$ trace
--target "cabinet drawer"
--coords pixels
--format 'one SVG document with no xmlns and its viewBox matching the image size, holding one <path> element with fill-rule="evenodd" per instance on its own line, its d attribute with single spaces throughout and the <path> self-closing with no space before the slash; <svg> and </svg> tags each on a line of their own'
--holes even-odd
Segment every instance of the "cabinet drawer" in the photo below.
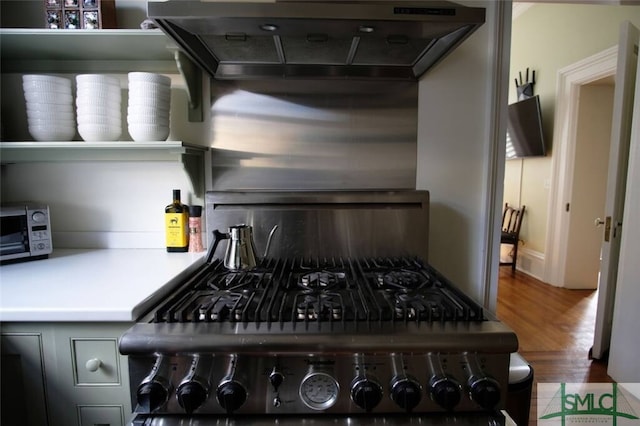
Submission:
<svg viewBox="0 0 640 426">
<path fill-rule="evenodd" d="M 75 385 L 81 386 L 98 385 L 119 385 L 121 381 L 119 358 L 117 350 L 117 339 L 100 339 L 72 338 L 71 343 Z"/>
<path fill-rule="evenodd" d="M 124 426 L 124 415 L 122 406 L 78 406 L 79 418 L 79 422 L 80 426 Z"/>
</svg>

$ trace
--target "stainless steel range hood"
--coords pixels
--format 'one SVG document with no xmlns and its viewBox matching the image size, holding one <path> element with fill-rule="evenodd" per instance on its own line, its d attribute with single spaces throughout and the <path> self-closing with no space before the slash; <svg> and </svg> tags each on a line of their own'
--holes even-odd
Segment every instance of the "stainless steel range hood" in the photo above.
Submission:
<svg viewBox="0 0 640 426">
<path fill-rule="evenodd" d="M 267 2 L 249 2 L 206 0 L 149 0 L 148 14 L 182 49 L 194 62 L 217 79 L 296 78 L 318 78 L 341 79 L 347 78 L 416 80 L 485 22 L 485 10 L 481 8 L 470 8 L 447 2 L 378 0 L 360 1 L 333 0 L 323 1 L 300 0 Z"/>
</svg>

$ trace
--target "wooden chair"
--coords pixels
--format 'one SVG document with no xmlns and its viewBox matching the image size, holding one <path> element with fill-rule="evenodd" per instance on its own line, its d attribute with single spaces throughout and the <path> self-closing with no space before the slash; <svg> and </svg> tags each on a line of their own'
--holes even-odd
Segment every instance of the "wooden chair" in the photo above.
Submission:
<svg viewBox="0 0 640 426">
<path fill-rule="evenodd" d="M 515 208 L 506 203 L 505 204 L 502 219 L 501 244 L 509 244 L 513 247 L 510 253 L 512 260 L 511 262 L 500 262 L 501 266 L 506 265 L 510 265 L 513 271 L 515 271 L 517 259 L 518 248 L 520 239 L 519 237 L 523 216 L 525 211 L 525 207 L 524 205 L 519 208 Z"/>
</svg>

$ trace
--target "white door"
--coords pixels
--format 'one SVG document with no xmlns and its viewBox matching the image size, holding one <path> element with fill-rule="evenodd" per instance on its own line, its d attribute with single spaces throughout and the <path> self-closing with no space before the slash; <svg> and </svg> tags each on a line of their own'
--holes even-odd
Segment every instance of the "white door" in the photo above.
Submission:
<svg viewBox="0 0 640 426">
<path fill-rule="evenodd" d="M 607 194 L 605 206 L 605 222 L 603 230 L 602 257 L 600 268 L 598 302 L 592 356 L 597 359 L 605 356 L 609 348 L 620 250 L 620 236 L 621 236 L 630 141 L 637 63 L 637 55 L 640 31 L 628 21 L 621 25 L 614 98 L 614 105 L 612 121 L 611 142 L 607 183 Z"/>
<path fill-rule="evenodd" d="M 624 231 L 621 241 L 620 255 L 611 338 L 611 346 L 607 373 L 617 382 L 640 383 L 640 369 L 637 361 L 640 350 L 640 342 L 638 330 L 638 322 L 640 318 L 640 286 L 638 282 L 640 275 L 640 262 L 638 262 L 640 250 L 640 79 L 638 79 L 636 85 L 627 182 L 625 202 L 624 221 Z"/>
</svg>

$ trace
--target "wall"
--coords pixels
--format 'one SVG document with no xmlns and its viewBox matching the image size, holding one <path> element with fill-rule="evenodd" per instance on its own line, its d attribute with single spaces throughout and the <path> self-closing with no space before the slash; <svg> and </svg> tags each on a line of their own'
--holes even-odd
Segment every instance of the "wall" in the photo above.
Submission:
<svg viewBox="0 0 640 426">
<path fill-rule="evenodd" d="M 498 237 L 489 227 L 499 222 L 505 145 L 508 57 L 500 54 L 508 55 L 510 3 L 489 1 L 466 1 L 469 6 L 486 7 L 486 21 L 483 26 L 422 79 L 419 86 L 417 188 L 430 190 L 431 207 L 429 253 L 430 263 L 477 300 L 483 302 L 492 310 L 497 299 L 497 276 L 499 243 L 493 241 Z"/>
<path fill-rule="evenodd" d="M 536 71 L 536 83 L 534 93 L 540 95 L 544 130 L 548 153 L 546 157 L 514 160 L 507 161 L 505 167 L 505 202 L 527 205 L 527 210 L 521 232 L 524 245 L 519 257 L 524 261 L 529 257 L 544 264 L 544 256 L 548 215 L 550 181 L 553 150 L 553 134 L 557 72 L 562 68 L 617 44 L 620 23 L 627 19 L 640 27 L 640 6 L 615 6 L 584 4 L 534 4 L 514 21 L 511 50 L 510 102 L 515 102 L 516 96 L 514 81 L 519 71 L 523 72 L 528 68 Z"/>
<path fill-rule="evenodd" d="M 499 136 L 505 132 L 507 70 L 504 55 L 508 54 L 510 2 L 460 1 L 474 7 L 486 7 L 487 22 L 455 51 L 423 77 L 418 86 L 418 120 L 415 188 L 430 190 L 432 198 L 430 248 L 430 261 L 472 297 L 494 310 L 497 296 L 497 224 L 500 211 L 504 157 L 504 143 Z M 136 169 L 135 164 L 115 162 L 96 165 L 60 163 L 44 167 L 23 165 L 7 166 L 3 169 L 2 192 L 11 197 L 38 196 L 54 205 L 55 224 L 70 233 L 80 228 L 126 234 L 150 230 L 161 213 L 171 188 L 186 184 L 184 172 L 178 167 L 154 163 Z M 93 213 L 94 219 L 81 218 L 81 213 Z M 155 236 L 145 240 L 159 242 Z"/>
</svg>

